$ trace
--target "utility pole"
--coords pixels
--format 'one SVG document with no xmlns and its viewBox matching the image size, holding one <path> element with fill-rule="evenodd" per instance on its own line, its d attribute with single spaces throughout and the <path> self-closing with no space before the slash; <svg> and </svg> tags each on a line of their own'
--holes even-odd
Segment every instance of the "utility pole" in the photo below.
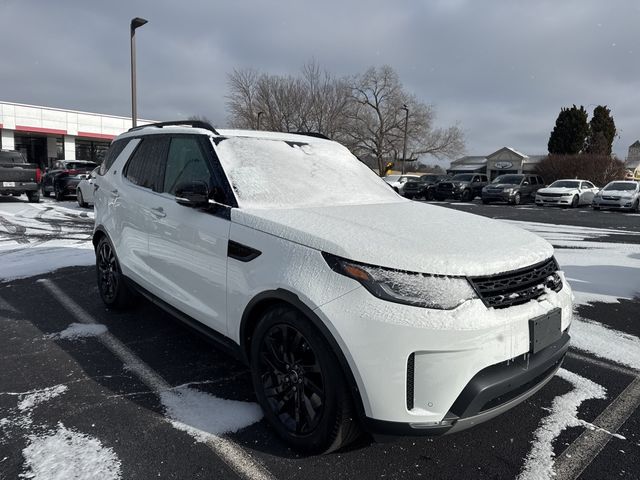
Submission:
<svg viewBox="0 0 640 480">
<path fill-rule="evenodd" d="M 132 111 L 132 127 L 137 127 L 137 108 L 136 85 L 136 63 L 135 40 L 135 30 L 149 22 L 145 19 L 137 17 L 131 20 L 130 25 L 130 35 L 131 57 L 131 89 Z"/>
</svg>

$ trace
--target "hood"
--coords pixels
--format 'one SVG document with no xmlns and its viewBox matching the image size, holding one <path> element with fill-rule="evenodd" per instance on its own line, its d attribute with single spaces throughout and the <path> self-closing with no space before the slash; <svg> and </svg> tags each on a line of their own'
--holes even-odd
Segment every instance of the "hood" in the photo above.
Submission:
<svg viewBox="0 0 640 480">
<path fill-rule="evenodd" d="M 599 193 L 604 196 L 619 196 L 630 197 L 635 196 L 637 192 L 636 191 L 628 190 L 601 190 L 597 193 Z"/>
<path fill-rule="evenodd" d="M 545 260 L 553 255 L 553 247 L 540 237 L 519 228 L 491 219 L 442 207 L 404 200 L 390 203 L 282 209 L 232 209 L 231 218 L 233 222 L 322 251 L 360 262 L 408 271 L 447 275 L 488 275 L 522 268 Z"/>
<path fill-rule="evenodd" d="M 575 193 L 579 190 L 577 188 L 561 187 L 548 187 L 540 189 L 539 188 L 538 192 L 543 193 L 553 193 L 566 194 Z"/>
<path fill-rule="evenodd" d="M 503 189 L 508 188 L 512 188 L 514 189 L 520 187 L 520 185 L 518 184 L 505 184 L 499 183 L 501 184 L 490 184 L 485 187 L 488 188 L 498 188 Z"/>
</svg>

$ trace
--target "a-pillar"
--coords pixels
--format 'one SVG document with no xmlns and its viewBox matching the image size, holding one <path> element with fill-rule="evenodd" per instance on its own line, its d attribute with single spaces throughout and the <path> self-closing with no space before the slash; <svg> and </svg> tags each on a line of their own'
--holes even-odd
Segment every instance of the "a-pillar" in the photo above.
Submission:
<svg viewBox="0 0 640 480">
<path fill-rule="evenodd" d="M 14 134 L 13 130 L 4 129 L 0 129 L 0 145 L 2 149 L 7 150 L 15 150 Z"/>
<path fill-rule="evenodd" d="M 64 138 L 64 160 L 76 160 L 76 155 L 75 136 L 65 135 Z"/>
</svg>

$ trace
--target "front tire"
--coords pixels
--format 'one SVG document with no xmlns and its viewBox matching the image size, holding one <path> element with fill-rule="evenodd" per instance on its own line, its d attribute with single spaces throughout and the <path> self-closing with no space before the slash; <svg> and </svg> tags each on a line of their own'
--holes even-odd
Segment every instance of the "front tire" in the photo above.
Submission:
<svg viewBox="0 0 640 480">
<path fill-rule="evenodd" d="M 464 190 L 461 195 L 461 196 L 460 200 L 463 202 L 468 202 L 472 200 L 472 195 L 470 190 Z"/>
<path fill-rule="evenodd" d="M 521 197 L 520 193 L 516 193 L 513 198 L 512 202 L 510 202 L 514 205 L 520 205 L 521 203 Z"/>
<path fill-rule="evenodd" d="M 96 268 L 98 288 L 101 297 L 103 301 L 108 307 L 121 310 L 128 308 L 134 303 L 135 295 L 125 283 L 125 278 L 122 274 L 118 260 L 114 249 L 111 243 L 105 235 L 99 240 L 96 250 Z"/>
<path fill-rule="evenodd" d="M 578 195 L 574 195 L 573 199 L 572 197 L 571 208 L 577 208 L 579 204 L 579 199 Z"/>
<path fill-rule="evenodd" d="M 344 446 L 357 438 L 360 431 L 354 414 L 353 403 L 338 361 L 324 338 L 306 316 L 299 311 L 287 305 L 280 305 L 267 310 L 260 319 L 251 341 L 250 353 L 252 378 L 257 398 L 267 419 L 280 437 L 294 448 L 311 453 L 328 453 Z"/>
<path fill-rule="evenodd" d="M 88 204 L 84 201 L 81 190 L 78 187 L 77 193 L 77 197 L 78 205 L 82 208 L 87 208 L 88 206 Z"/>
</svg>

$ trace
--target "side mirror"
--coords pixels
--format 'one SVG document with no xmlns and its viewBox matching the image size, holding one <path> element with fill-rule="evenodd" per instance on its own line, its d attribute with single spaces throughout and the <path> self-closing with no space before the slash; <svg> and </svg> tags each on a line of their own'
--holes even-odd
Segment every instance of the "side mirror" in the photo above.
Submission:
<svg viewBox="0 0 640 480">
<path fill-rule="evenodd" d="M 524 181 L 523 184 L 523 185 L 527 186 L 525 185 L 529 185 L 529 182 L 528 181 Z"/>
<path fill-rule="evenodd" d="M 193 181 L 191 182 L 181 182 L 176 188 L 175 196 L 176 202 L 182 205 L 197 208 L 207 206 L 209 203 L 209 190 L 205 181 Z"/>
</svg>

